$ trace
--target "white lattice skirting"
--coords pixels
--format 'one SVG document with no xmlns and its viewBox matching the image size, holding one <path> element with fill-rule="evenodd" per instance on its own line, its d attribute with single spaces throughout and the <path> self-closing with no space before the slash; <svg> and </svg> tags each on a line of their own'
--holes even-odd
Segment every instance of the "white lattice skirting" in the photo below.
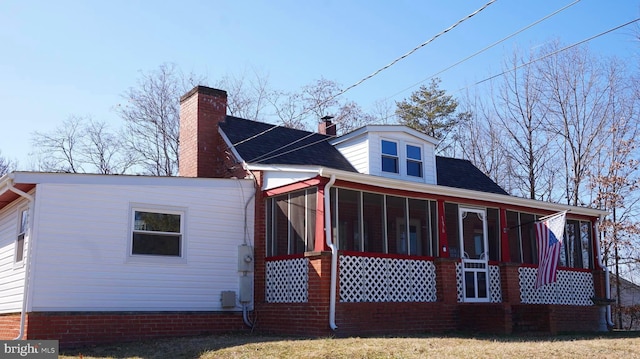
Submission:
<svg viewBox="0 0 640 359">
<path fill-rule="evenodd" d="M 373 257 L 351 256 L 341 255 L 339 260 L 340 268 L 340 302 L 435 302 L 437 298 L 436 293 L 436 275 L 435 266 L 432 261 Z"/>
<path fill-rule="evenodd" d="M 488 265 L 489 273 L 489 299 L 491 303 L 502 303 L 501 282 L 500 270 L 499 266 L 493 265 Z M 457 262 L 456 265 L 457 294 L 457 299 L 459 303 L 464 301 L 463 295 L 464 287 L 463 289 L 462 267 L 462 263 Z"/>
<path fill-rule="evenodd" d="M 581 272 L 561 270 L 557 270 L 557 282 L 543 286 L 536 290 L 534 286 L 538 268 L 522 267 L 519 270 L 519 281 L 521 302 L 529 304 L 551 304 L 588 306 L 593 304 L 590 298 L 594 296 L 593 274 L 587 272 Z"/>
<path fill-rule="evenodd" d="M 266 262 L 266 302 L 273 303 L 299 303 L 308 301 L 308 259 L 304 258 L 297 258 L 295 259 L 289 259 Z"/>
</svg>

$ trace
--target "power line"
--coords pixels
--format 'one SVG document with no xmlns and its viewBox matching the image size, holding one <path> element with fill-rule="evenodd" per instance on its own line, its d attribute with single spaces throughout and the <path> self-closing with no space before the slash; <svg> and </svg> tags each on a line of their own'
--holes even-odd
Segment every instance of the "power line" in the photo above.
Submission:
<svg viewBox="0 0 640 359">
<path fill-rule="evenodd" d="M 555 51 L 525 63 L 479 81 L 471 85 L 459 89 L 453 92 L 459 92 L 461 91 L 491 80 L 517 70 L 525 66 L 531 65 L 533 63 L 567 50 L 619 29 L 634 23 L 640 21 L 640 17 L 635 19 L 580 41 L 564 47 Z M 269 156 L 268 155 L 272 154 L 302 140 L 317 134 L 312 132 L 308 135 L 292 143 L 264 154 L 255 159 L 261 158 L 257 162 L 262 162 L 282 155 L 287 154 L 306 147 L 331 139 L 331 137 L 324 138 L 320 140 L 276 154 Z M 447 96 L 447 94 L 443 94 L 425 103 L 427 104 L 435 101 L 442 97 Z"/>
<path fill-rule="evenodd" d="M 386 98 L 387 99 L 393 98 L 399 94 L 404 92 L 420 84 L 441 74 L 462 63 L 467 61 L 472 58 L 509 39 L 534 26 L 563 11 L 581 1 L 582 0 L 575 0 L 575 1 L 538 20 L 522 28 L 502 39 L 495 42 L 459 61 L 455 63 L 416 83 Z"/>
<path fill-rule="evenodd" d="M 460 24 L 476 15 L 498 0 L 490 0 L 480 8 L 459 20 L 452 25 L 438 33 L 426 41 L 422 43 L 403 55 L 393 60 L 393 61 L 358 81 L 352 85 L 323 101 L 319 105 L 324 104 L 344 94 L 348 91 L 356 87 L 397 63 L 398 62 L 409 56 L 421 48 L 427 45 L 448 32 L 452 30 Z M 298 115 L 293 117 L 292 119 L 296 119 L 301 117 L 312 110 L 310 108 L 303 111 Z M 274 129 L 273 127 L 253 136 L 251 139 L 255 138 Z M 250 139 L 247 139 L 233 145 L 244 143 Z"/>
</svg>

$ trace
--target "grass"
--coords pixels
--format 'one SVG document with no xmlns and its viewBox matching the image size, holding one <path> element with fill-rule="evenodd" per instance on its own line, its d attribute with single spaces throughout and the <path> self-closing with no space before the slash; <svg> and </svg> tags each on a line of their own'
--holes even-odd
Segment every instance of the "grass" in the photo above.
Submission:
<svg viewBox="0 0 640 359">
<path fill-rule="evenodd" d="M 353 359 L 360 358 L 498 358 L 640 358 L 640 332 L 616 332 L 599 335 L 519 336 L 431 336 L 352 338 L 300 338 L 254 335 L 230 335 L 168 339 L 79 349 L 63 352 L 59 358 L 80 358 L 84 359 L 101 358 L 197 358 L 202 359 L 225 358 L 345 358 Z"/>
</svg>

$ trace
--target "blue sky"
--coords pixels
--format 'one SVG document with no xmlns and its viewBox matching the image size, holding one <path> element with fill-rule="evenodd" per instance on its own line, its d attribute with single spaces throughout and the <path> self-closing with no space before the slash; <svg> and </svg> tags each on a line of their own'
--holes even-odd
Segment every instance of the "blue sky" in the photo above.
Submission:
<svg viewBox="0 0 640 359">
<path fill-rule="evenodd" d="M 182 71 L 205 75 L 211 84 L 223 76 L 258 73 L 268 77 L 271 89 L 295 91 L 321 77 L 336 81 L 346 87 L 377 70 L 485 4 L 489 0 L 407 1 L 348 0 L 292 1 L 67 1 L 3 0 L 0 4 L 0 126 L 0 155 L 20 161 L 20 169 L 29 169 L 30 138 L 33 131 L 50 131 L 71 115 L 90 116 L 119 127 L 120 121 L 113 108 L 123 101 L 122 94 L 136 83 L 141 71 L 153 71 L 164 63 L 175 63 Z M 400 101 L 417 88 L 406 88 L 574 1 L 570 0 L 507 1 L 499 0 L 482 12 L 400 62 L 345 94 L 347 98 L 358 102 L 366 112 L 376 100 Z M 582 0 L 559 14 L 458 66 L 441 74 L 441 87 L 456 96 L 456 90 L 500 72 L 505 58 L 517 48 L 525 51 L 555 40 L 571 44 L 640 17 L 640 0 Z M 635 67 L 639 63 L 640 43 L 634 40 L 638 23 L 590 41 L 587 46 L 596 54 L 618 57 Z"/>
</svg>

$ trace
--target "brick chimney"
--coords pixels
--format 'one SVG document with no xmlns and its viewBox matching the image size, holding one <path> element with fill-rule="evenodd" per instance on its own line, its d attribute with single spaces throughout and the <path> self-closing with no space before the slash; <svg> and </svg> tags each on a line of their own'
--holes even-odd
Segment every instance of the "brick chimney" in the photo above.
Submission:
<svg viewBox="0 0 640 359">
<path fill-rule="evenodd" d="M 318 133 L 327 135 L 335 137 L 337 133 L 336 128 L 336 124 L 333 124 L 331 120 L 334 116 L 325 116 L 321 118 L 321 122 L 318 125 Z"/>
<path fill-rule="evenodd" d="M 226 119 L 227 95 L 226 91 L 198 85 L 180 98 L 180 124 L 179 147 L 179 175 L 186 177 L 198 177 L 215 178 L 224 176 L 222 167 L 225 145 L 218 131 L 218 124 Z"/>
</svg>

